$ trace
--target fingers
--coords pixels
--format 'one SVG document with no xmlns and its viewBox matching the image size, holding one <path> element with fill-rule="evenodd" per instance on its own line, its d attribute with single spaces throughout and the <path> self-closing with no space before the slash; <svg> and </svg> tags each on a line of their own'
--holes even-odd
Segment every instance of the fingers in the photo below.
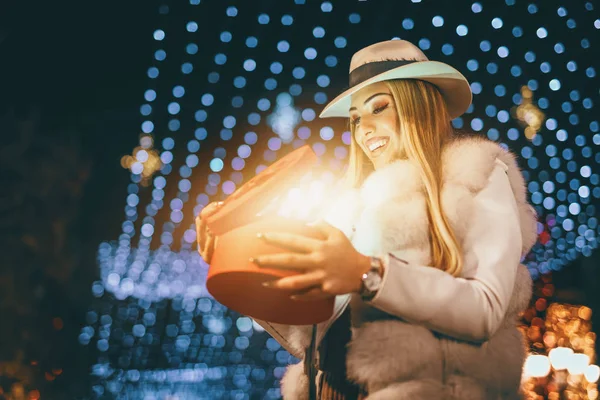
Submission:
<svg viewBox="0 0 600 400">
<path fill-rule="evenodd" d="M 267 282 L 263 284 L 265 287 L 278 289 L 291 290 L 308 290 L 316 286 L 320 286 L 325 276 L 325 272 L 322 270 L 315 270 L 304 274 L 282 278 L 275 281 Z"/>
<path fill-rule="evenodd" d="M 287 270 L 309 270 L 319 267 L 318 263 L 312 255 L 308 255 L 293 253 L 281 253 L 277 254 L 273 254 L 263 255 L 257 258 L 251 258 L 250 261 L 251 262 L 262 268 L 267 268 Z"/>
<path fill-rule="evenodd" d="M 196 218 L 196 234 L 198 245 L 199 251 L 201 255 L 205 254 L 206 241 L 209 236 L 212 236 L 208 230 L 205 220 L 206 217 L 214 213 L 222 206 L 223 202 L 212 202 L 202 209 L 200 213 Z"/>
<path fill-rule="evenodd" d="M 206 239 L 206 226 L 204 221 L 199 214 L 196 218 L 196 234 L 199 252 L 202 254 L 204 250 L 204 247 Z"/>
<path fill-rule="evenodd" d="M 298 292 L 290 296 L 291 300 L 304 301 L 313 301 L 333 297 L 335 295 L 322 291 L 321 286 L 326 273 L 322 270 L 318 270 L 301 275 L 283 278 L 262 284 L 268 288 L 272 288 L 284 290 L 293 290 Z"/>
<path fill-rule="evenodd" d="M 294 252 L 307 253 L 315 252 L 319 250 L 323 244 L 323 241 L 299 235 L 279 232 L 271 232 L 267 233 L 259 233 L 258 237 L 268 243 Z"/>
<path fill-rule="evenodd" d="M 208 235 L 206 240 L 205 247 L 203 250 L 202 257 L 206 263 L 210 264 L 211 262 L 212 256 L 213 256 L 216 243 L 216 237 L 212 236 L 213 235 Z"/>
<path fill-rule="evenodd" d="M 222 206 L 223 202 L 213 202 L 211 203 L 210 203 L 201 210 L 200 215 L 202 218 L 206 218 L 208 216 L 213 214 L 214 213 Z"/>
<path fill-rule="evenodd" d="M 321 300 L 329 298 L 334 297 L 334 295 L 323 292 L 318 286 L 317 288 L 313 288 L 301 293 L 290 296 L 291 299 L 297 301 L 314 301 Z"/>
</svg>

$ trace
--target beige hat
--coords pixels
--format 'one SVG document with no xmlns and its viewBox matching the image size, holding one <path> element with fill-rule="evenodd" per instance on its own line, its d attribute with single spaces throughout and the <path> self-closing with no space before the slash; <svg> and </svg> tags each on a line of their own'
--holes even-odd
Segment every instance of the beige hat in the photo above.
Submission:
<svg viewBox="0 0 600 400">
<path fill-rule="evenodd" d="M 320 114 L 320 118 L 333 117 L 349 117 L 349 109 L 351 105 L 351 95 L 363 88 L 375 82 L 397 79 L 417 79 L 429 82 L 437 86 L 446 102 L 451 119 L 458 117 L 464 113 L 471 104 L 472 96 L 470 85 L 464 76 L 454 68 L 444 63 L 429 60 L 421 50 L 410 42 L 402 40 L 389 40 L 371 45 L 356 52 L 351 59 L 349 75 L 349 88 L 329 103 Z"/>
</svg>

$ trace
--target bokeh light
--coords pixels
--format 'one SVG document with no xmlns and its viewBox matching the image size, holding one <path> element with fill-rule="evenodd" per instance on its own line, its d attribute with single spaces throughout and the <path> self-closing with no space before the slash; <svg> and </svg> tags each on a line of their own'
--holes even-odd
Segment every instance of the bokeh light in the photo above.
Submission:
<svg viewBox="0 0 600 400">
<path fill-rule="evenodd" d="M 99 245 L 100 278 L 91 287 L 97 302 L 95 315 L 81 331 L 78 342 L 97 351 L 97 360 L 92 369 L 96 397 L 125 396 L 130 399 L 190 398 L 210 392 L 209 398 L 280 398 L 278 381 L 286 364 L 296 361 L 248 317 L 241 316 L 214 301 L 204 286 L 208 266 L 196 252 L 194 218 L 209 202 L 222 200 L 267 166 L 301 145 L 308 144 L 338 177 L 348 159 L 350 136 L 346 121 L 317 119 L 322 106 L 347 86 L 347 67 L 353 51 L 366 44 L 399 36 L 418 45 L 430 58 L 451 64 L 465 74 L 471 84 L 475 101 L 466 114 L 453 121 L 454 127 L 471 130 L 497 141 L 517 154 L 527 182 L 528 197 L 538 213 L 539 241 L 524 261 L 533 277 L 564 267 L 598 248 L 598 223 L 600 126 L 594 104 L 598 94 L 597 66 L 590 63 L 596 45 L 588 31 L 600 29 L 596 14 L 582 4 L 556 7 L 552 3 L 528 4 L 507 0 L 489 9 L 483 2 L 461 3 L 427 12 L 428 2 L 390 2 L 385 13 L 373 2 L 309 2 L 301 0 L 281 4 L 276 14 L 260 2 L 259 12 L 248 13 L 246 7 L 223 7 L 217 15 L 207 1 L 190 0 L 183 13 L 168 13 L 169 22 L 151 33 L 153 47 L 145 75 L 148 87 L 140 96 L 140 140 L 120 162 L 132 179 L 126 189 L 122 231 L 116 240 Z M 364 27 L 378 26 L 367 36 Z M 457 22 L 455 14 L 470 16 Z"/>
</svg>

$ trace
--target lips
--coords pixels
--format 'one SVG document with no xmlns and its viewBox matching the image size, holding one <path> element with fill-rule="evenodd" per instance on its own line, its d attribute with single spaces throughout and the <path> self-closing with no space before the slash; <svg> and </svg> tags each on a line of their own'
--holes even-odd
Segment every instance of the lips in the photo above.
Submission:
<svg viewBox="0 0 600 400">
<path fill-rule="evenodd" d="M 389 136 L 374 136 L 376 137 L 372 137 L 365 141 L 364 143 L 367 148 L 373 143 L 380 140 L 389 140 Z"/>
<path fill-rule="evenodd" d="M 389 143 L 390 139 L 389 136 L 377 136 L 375 137 L 370 138 L 366 141 L 365 142 L 365 146 L 368 151 L 373 155 L 379 154 L 384 148 L 386 148 Z M 371 151 L 370 147 L 374 145 L 377 145 L 378 142 L 383 142 L 383 145 L 381 145 L 375 149 Z"/>
</svg>

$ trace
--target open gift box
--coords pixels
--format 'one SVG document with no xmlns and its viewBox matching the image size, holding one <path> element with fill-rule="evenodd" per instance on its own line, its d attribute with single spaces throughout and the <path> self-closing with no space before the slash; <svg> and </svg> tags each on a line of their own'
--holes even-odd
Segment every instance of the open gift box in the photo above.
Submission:
<svg viewBox="0 0 600 400">
<path fill-rule="evenodd" d="M 250 257 L 289 251 L 269 244 L 257 237 L 258 232 L 284 232 L 316 238 L 322 238 L 321 233 L 303 221 L 290 219 L 276 215 L 259 215 L 273 199 L 296 183 L 315 166 L 318 160 L 316 156 L 309 146 L 303 146 L 271 165 L 241 187 L 227 198 L 216 212 L 204 217 L 207 226 L 218 238 L 208 273 L 206 285 L 209 292 L 220 303 L 244 315 L 269 322 L 292 325 L 307 325 L 319 323 L 331 317 L 334 306 L 334 298 L 309 301 L 295 301 L 290 299 L 291 291 L 264 287 L 262 283 L 300 273 L 294 271 L 260 268 L 249 261 Z"/>
</svg>

